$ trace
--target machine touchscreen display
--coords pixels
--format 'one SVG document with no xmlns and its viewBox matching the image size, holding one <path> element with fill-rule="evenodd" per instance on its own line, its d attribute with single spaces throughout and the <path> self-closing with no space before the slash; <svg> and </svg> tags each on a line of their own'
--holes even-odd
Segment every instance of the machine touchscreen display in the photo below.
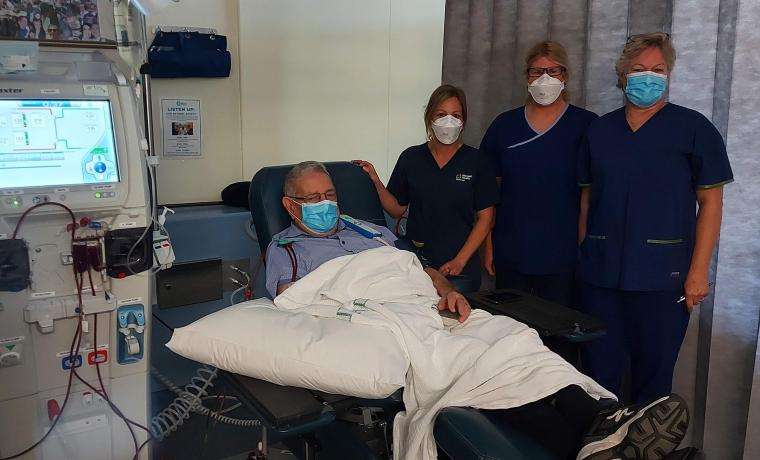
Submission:
<svg viewBox="0 0 760 460">
<path fill-rule="evenodd" d="M 101 100 L 0 100 L 0 188 L 22 189 L 28 187 L 62 186 L 88 184 L 105 184 L 119 181 L 118 160 L 111 113 L 110 102 Z"/>
</svg>

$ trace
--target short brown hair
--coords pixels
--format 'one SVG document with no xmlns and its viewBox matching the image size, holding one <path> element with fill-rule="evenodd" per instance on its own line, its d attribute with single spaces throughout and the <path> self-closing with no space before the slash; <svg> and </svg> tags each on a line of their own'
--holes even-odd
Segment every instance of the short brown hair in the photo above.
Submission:
<svg viewBox="0 0 760 460">
<path fill-rule="evenodd" d="M 676 52 L 670 41 L 669 34 L 662 32 L 651 33 L 636 35 L 632 36 L 625 45 L 617 62 L 615 68 L 618 77 L 617 86 L 622 89 L 624 85 L 625 75 L 629 72 L 631 61 L 647 49 L 652 48 L 658 48 L 662 53 L 666 63 L 669 73 L 674 67 L 676 56 Z"/>
<path fill-rule="evenodd" d="M 554 61 L 561 65 L 564 69 L 565 79 L 569 79 L 569 61 L 566 49 L 560 43 L 552 41 L 543 41 L 532 46 L 526 55 L 525 62 L 525 70 L 526 74 L 533 61 L 541 57 L 545 57 Z M 566 87 L 562 93 L 563 100 L 568 100 L 569 95 Z"/>
<path fill-rule="evenodd" d="M 464 92 L 461 88 L 448 84 L 444 84 L 435 89 L 431 95 L 427 104 L 424 114 L 424 121 L 429 139 L 432 136 L 431 127 L 433 121 L 432 117 L 437 107 L 446 100 L 453 97 L 457 98 L 462 107 L 462 120 L 466 125 L 467 117 L 467 112 L 466 97 Z"/>
</svg>

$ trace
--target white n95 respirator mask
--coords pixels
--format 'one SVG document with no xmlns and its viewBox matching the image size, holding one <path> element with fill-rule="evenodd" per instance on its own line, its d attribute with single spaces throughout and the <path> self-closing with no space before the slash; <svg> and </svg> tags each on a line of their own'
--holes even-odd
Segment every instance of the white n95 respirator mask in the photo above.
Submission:
<svg viewBox="0 0 760 460">
<path fill-rule="evenodd" d="M 565 88 L 564 82 L 545 73 L 528 85 L 528 91 L 536 103 L 545 106 L 549 105 L 555 102 Z"/>
<path fill-rule="evenodd" d="M 435 137 L 443 144 L 449 145 L 454 143 L 458 139 L 463 128 L 463 121 L 451 115 L 447 115 L 433 121 L 432 128 Z"/>
</svg>

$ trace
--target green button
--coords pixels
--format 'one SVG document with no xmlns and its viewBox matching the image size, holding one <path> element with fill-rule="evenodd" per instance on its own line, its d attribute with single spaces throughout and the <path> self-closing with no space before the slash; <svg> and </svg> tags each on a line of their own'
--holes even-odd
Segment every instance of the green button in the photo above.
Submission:
<svg viewBox="0 0 760 460">
<path fill-rule="evenodd" d="M 95 195 L 96 198 L 100 198 L 102 197 L 102 193 L 100 192 L 96 192 Z"/>
</svg>

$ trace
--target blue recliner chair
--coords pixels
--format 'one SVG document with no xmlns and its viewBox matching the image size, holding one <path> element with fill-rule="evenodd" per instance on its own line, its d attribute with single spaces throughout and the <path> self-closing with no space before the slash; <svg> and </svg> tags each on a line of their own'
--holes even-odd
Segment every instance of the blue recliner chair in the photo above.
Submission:
<svg viewBox="0 0 760 460">
<path fill-rule="evenodd" d="M 328 395 L 299 388 L 278 386 L 264 381 L 227 373 L 224 377 L 241 392 L 243 403 L 261 415 L 270 433 L 281 439 L 298 440 L 288 445 L 302 458 L 332 458 L 325 443 L 345 444 L 347 438 L 334 430 L 344 428 L 336 425 L 342 414 L 360 407 L 379 407 L 385 410 L 387 423 L 392 423 L 392 416 L 403 407 L 399 393 L 387 399 L 370 401 L 338 395 Z M 552 458 L 540 445 L 519 433 L 508 432 L 494 424 L 485 414 L 471 408 L 446 408 L 437 417 L 434 432 L 441 456 L 457 460 L 468 459 L 524 459 L 539 460 Z M 281 204 L 283 181 L 291 166 L 264 167 L 252 179 L 249 194 L 249 203 L 262 255 L 264 254 L 272 236 L 290 225 L 290 218 Z M 336 187 L 342 212 L 371 223 L 386 226 L 386 219 L 374 187 L 362 170 L 348 162 L 325 163 Z M 368 454 L 357 454 L 355 450 L 353 454 L 336 454 L 336 458 L 374 458 Z"/>
</svg>

